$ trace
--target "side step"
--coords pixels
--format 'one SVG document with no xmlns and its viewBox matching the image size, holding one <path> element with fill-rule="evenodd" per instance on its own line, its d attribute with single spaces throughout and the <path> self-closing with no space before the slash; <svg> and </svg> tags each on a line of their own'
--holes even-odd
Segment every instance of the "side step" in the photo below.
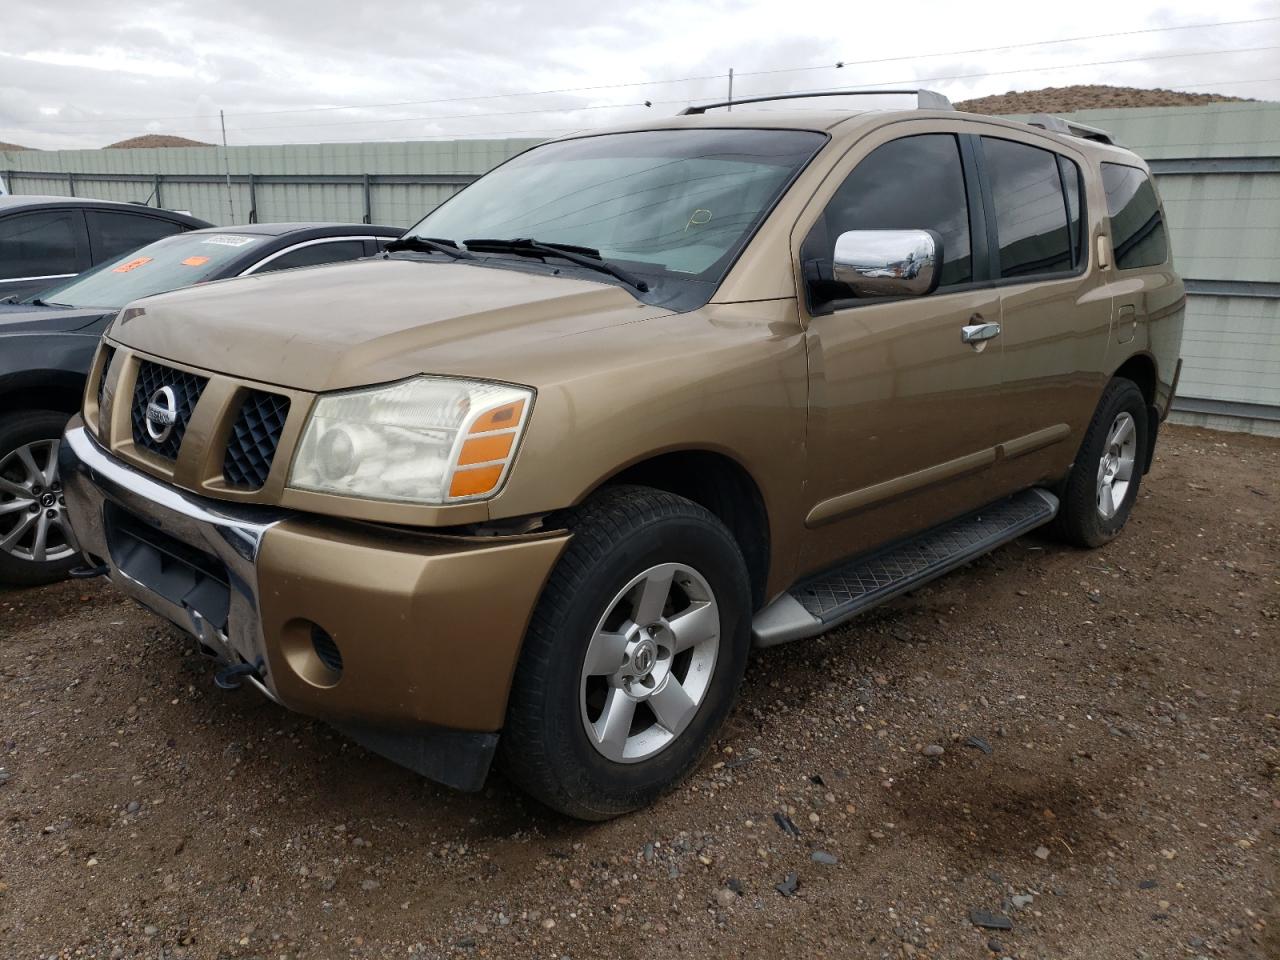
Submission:
<svg viewBox="0 0 1280 960">
<path fill-rule="evenodd" d="M 755 616 L 752 627 L 755 646 L 764 647 L 818 635 L 862 612 L 932 580 L 1055 518 L 1060 504 L 1057 497 L 1044 489 L 1032 488 L 912 537 L 855 559 L 842 566 L 798 583 Z"/>
</svg>

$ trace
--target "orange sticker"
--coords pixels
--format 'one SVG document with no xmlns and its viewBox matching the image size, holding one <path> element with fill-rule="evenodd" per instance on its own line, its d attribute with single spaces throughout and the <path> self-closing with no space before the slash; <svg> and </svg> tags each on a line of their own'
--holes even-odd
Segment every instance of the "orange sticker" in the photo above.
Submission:
<svg viewBox="0 0 1280 960">
<path fill-rule="evenodd" d="M 149 257 L 139 257 L 118 266 L 112 272 L 121 273 L 127 273 L 147 263 L 151 262 L 153 258 Z"/>
<path fill-rule="evenodd" d="M 190 266 L 194 267 L 203 265 L 208 262 L 210 258 L 207 256 L 191 256 L 181 261 L 182 265 Z"/>
</svg>

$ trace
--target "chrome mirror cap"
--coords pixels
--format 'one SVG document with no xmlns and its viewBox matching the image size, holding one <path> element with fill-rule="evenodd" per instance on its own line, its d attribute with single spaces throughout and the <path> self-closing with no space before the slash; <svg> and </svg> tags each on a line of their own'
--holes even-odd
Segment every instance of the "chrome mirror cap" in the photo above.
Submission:
<svg viewBox="0 0 1280 960">
<path fill-rule="evenodd" d="M 855 297 L 899 297 L 927 295 L 938 285 L 942 243 L 938 234 L 930 230 L 856 230 L 842 233 L 836 241 L 833 258 L 833 278 L 849 286 Z"/>
</svg>

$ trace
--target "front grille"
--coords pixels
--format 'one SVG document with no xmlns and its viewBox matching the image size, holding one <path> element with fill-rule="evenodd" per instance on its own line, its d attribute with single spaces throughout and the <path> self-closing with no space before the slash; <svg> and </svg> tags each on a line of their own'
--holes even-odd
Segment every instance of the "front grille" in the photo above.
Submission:
<svg viewBox="0 0 1280 960">
<path fill-rule="evenodd" d="M 224 479 L 228 485 L 244 489 L 257 489 L 263 486 L 268 476 L 288 414 L 290 403 L 289 397 L 251 389 L 244 398 L 228 439 L 223 468 Z"/>
<path fill-rule="evenodd" d="M 97 388 L 96 398 L 100 416 L 101 417 L 102 406 L 105 388 L 111 364 L 115 354 L 115 348 L 108 345 L 104 347 L 104 357 Z M 100 423 L 98 428 L 102 429 L 102 424 Z"/>
<path fill-rule="evenodd" d="M 131 413 L 133 440 L 138 446 L 171 460 L 176 460 L 188 423 L 201 394 L 208 382 L 207 378 L 144 360 L 140 364 L 132 400 Z M 174 392 L 175 420 L 170 431 L 161 439 L 154 439 L 148 431 L 146 417 L 147 406 L 159 391 L 167 386 Z"/>
</svg>

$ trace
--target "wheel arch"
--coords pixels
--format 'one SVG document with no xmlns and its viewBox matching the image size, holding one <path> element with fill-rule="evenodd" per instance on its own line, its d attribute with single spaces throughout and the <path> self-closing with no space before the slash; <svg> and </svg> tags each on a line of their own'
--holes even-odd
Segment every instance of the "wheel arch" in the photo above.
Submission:
<svg viewBox="0 0 1280 960">
<path fill-rule="evenodd" d="M 1158 375 L 1156 363 L 1153 357 L 1146 353 L 1135 353 L 1125 360 L 1113 374 L 1113 379 L 1126 379 L 1136 384 L 1144 398 L 1147 414 L 1147 442 L 1142 461 L 1142 473 L 1146 474 L 1150 471 L 1154 456 L 1155 443 L 1160 426 L 1161 418 L 1156 402 Z"/>
<path fill-rule="evenodd" d="M 747 566 L 754 609 L 763 605 L 771 560 L 771 542 L 768 510 L 760 487 L 748 469 L 738 460 L 722 451 L 694 447 L 654 452 L 624 465 L 598 482 L 586 496 L 611 485 L 634 484 L 655 488 L 687 498 L 708 510 L 725 524 L 740 548 Z"/>
<path fill-rule="evenodd" d="M 84 373 L 54 369 L 38 370 L 26 370 L 0 377 L 0 410 L 19 412 L 29 410 L 53 410 L 70 415 L 80 411 L 87 377 Z"/>
</svg>

